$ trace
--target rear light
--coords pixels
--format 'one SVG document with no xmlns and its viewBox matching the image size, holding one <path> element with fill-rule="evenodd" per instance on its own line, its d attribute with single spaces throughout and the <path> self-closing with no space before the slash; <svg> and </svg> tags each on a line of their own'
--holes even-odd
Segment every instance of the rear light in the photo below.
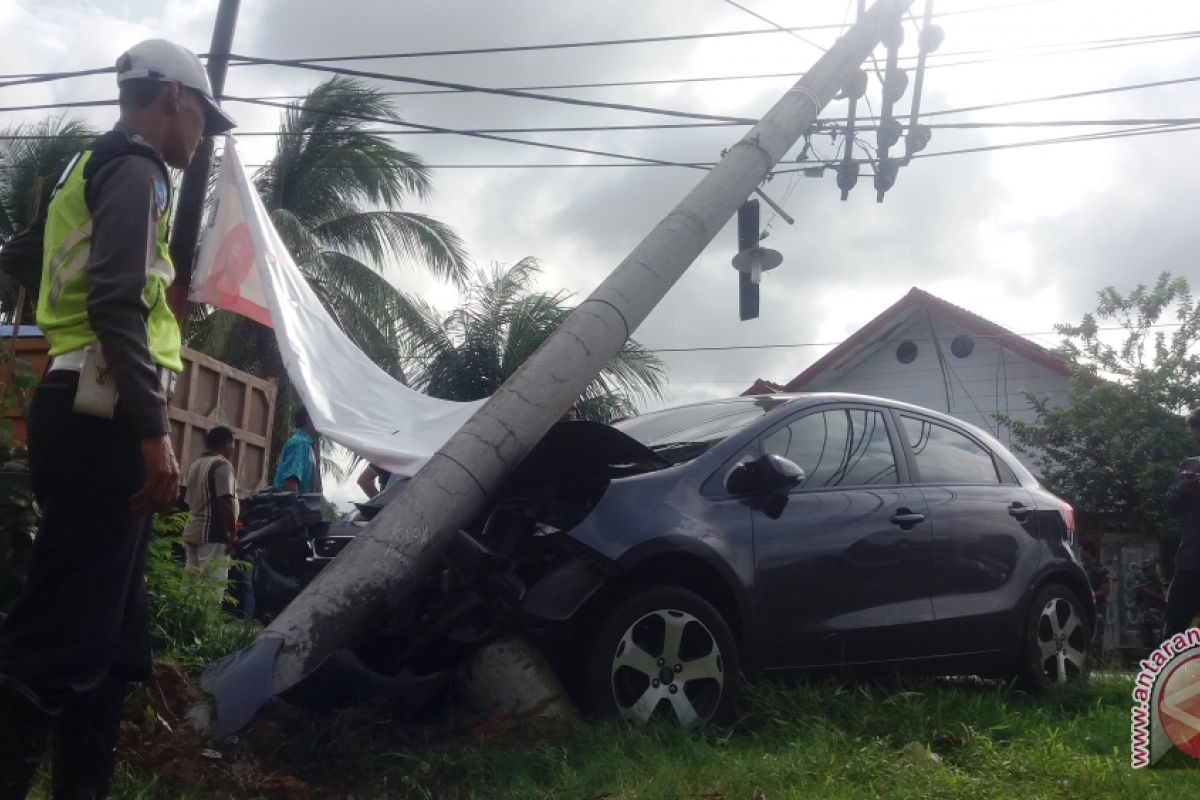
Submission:
<svg viewBox="0 0 1200 800">
<path fill-rule="evenodd" d="M 1064 527 L 1064 540 L 1068 545 L 1071 553 L 1075 557 L 1075 512 L 1072 506 L 1067 502 L 1061 498 L 1056 498 L 1059 504 L 1059 511 L 1063 521 Z"/>
</svg>

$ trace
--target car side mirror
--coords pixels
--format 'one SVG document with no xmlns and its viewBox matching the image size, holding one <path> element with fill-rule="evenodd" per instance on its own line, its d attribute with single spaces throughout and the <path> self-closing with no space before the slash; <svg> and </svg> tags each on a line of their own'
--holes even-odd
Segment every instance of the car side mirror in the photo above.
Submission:
<svg viewBox="0 0 1200 800">
<path fill-rule="evenodd" d="M 731 494 L 784 493 L 801 484 L 805 478 L 803 468 L 782 456 L 771 454 L 767 454 L 753 461 L 740 464 L 732 470 L 726 480 L 726 489 Z"/>
</svg>

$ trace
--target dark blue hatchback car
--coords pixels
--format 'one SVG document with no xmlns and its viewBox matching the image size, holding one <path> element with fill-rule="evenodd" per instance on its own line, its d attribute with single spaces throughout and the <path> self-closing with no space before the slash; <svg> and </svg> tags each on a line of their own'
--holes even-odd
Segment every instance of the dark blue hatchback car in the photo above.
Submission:
<svg viewBox="0 0 1200 800">
<path fill-rule="evenodd" d="M 514 476 L 512 498 L 553 497 L 524 507 L 527 519 L 538 518 L 531 541 L 545 542 L 542 557 L 515 559 L 512 578 L 523 583 L 509 594 L 522 628 L 539 640 L 582 699 L 596 712 L 642 721 L 665 714 L 688 726 L 730 717 L 741 676 L 767 672 L 888 670 L 1012 677 L 1030 689 L 1048 688 L 1085 674 L 1095 611 L 1087 578 L 1072 552 L 1072 507 L 1042 488 L 1028 470 L 993 437 L 953 417 L 881 398 L 839 394 L 743 396 L 653 412 L 608 427 L 576 422 L 557 424 Z M 486 527 L 473 539 L 496 548 L 503 537 Z"/>
</svg>

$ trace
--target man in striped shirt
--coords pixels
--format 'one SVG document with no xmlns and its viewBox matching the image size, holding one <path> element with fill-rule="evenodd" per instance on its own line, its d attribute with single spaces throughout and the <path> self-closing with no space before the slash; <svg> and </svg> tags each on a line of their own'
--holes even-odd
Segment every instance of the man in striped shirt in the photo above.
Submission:
<svg viewBox="0 0 1200 800">
<path fill-rule="evenodd" d="M 190 466 L 186 479 L 186 498 L 192 514 L 183 532 L 188 567 L 203 570 L 207 562 L 223 554 L 231 554 L 236 535 L 238 508 L 234 470 L 231 461 L 234 451 L 234 433 L 229 427 L 217 426 L 208 431 L 205 439 L 206 451 Z M 224 568 L 217 577 L 223 580 L 228 576 Z"/>
</svg>

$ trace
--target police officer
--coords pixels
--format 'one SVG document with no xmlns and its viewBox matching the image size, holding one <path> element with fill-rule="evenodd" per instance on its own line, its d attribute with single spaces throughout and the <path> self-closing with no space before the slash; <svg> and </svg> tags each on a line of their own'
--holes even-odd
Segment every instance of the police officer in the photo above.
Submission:
<svg viewBox="0 0 1200 800">
<path fill-rule="evenodd" d="M 148 679 L 151 667 L 144 571 L 152 512 L 170 510 L 177 496 L 178 466 L 170 443 L 167 410 L 170 377 L 181 370 L 179 328 L 165 298 L 175 274 L 167 250 L 171 194 L 169 167 L 186 168 L 203 136 L 227 131 L 234 123 L 215 103 L 205 71 L 195 54 L 166 40 L 148 40 L 132 47 L 117 62 L 120 120 L 112 131 L 101 136 L 68 167 L 48 206 L 37 322 L 50 343 L 50 370 L 36 389 L 27 417 L 33 489 L 44 514 L 34 546 L 24 592 L 0 629 L 0 797 L 9 800 L 26 796 L 38 758 L 53 732 L 53 798 L 105 798 L 111 780 L 120 714 L 127 682 Z"/>
</svg>

